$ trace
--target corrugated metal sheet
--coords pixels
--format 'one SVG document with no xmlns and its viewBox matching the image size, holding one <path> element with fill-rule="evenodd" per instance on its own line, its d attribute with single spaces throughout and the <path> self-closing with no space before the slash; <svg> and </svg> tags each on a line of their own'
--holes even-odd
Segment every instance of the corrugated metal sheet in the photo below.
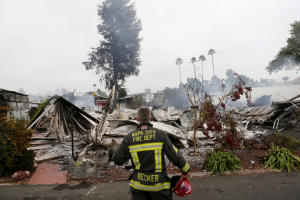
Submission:
<svg viewBox="0 0 300 200">
<path fill-rule="evenodd" d="M 275 113 L 275 109 L 273 107 L 269 106 L 261 106 L 257 107 L 248 107 L 239 111 L 239 112 L 233 112 L 234 118 L 244 121 L 249 121 L 253 123 L 261 123 L 261 124 L 273 117 Z"/>
</svg>

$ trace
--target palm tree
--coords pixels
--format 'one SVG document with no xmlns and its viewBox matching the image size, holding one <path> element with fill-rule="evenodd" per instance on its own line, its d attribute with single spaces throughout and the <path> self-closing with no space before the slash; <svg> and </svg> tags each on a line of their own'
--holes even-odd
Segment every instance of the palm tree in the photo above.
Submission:
<svg viewBox="0 0 300 200">
<path fill-rule="evenodd" d="M 196 75 L 195 64 L 197 61 L 196 57 L 192 57 L 190 60 L 193 65 L 195 78 L 195 82 L 197 80 Z"/>
<path fill-rule="evenodd" d="M 176 65 L 180 66 L 179 67 L 180 83 L 181 84 L 182 83 L 181 78 L 181 64 L 183 64 L 183 59 L 179 57 L 176 59 Z"/>
<path fill-rule="evenodd" d="M 202 56 L 199 56 L 199 61 L 201 61 L 202 67 L 202 94 L 204 90 L 203 79 L 203 73 L 204 75 L 203 70 L 203 62 L 206 61 L 206 57 L 204 55 L 200 55 Z"/>
<path fill-rule="evenodd" d="M 209 56 L 210 54 L 212 58 L 213 70 L 214 75 L 215 77 L 215 72 L 214 63 L 213 54 L 214 54 L 217 52 L 213 49 L 209 49 L 208 54 Z"/>
</svg>

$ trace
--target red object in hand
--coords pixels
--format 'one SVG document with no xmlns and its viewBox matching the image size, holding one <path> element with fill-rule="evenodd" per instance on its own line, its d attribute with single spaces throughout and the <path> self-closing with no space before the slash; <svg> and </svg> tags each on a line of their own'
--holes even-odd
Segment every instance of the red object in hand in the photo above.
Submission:
<svg viewBox="0 0 300 200">
<path fill-rule="evenodd" d="M 182 176 L 176 185 L 173 190 L 174 193 L 179 196 L 183 196 L 192 194 L 192 188 L 191 184 L 187 178 L 186 176 Z"/>
</svg>

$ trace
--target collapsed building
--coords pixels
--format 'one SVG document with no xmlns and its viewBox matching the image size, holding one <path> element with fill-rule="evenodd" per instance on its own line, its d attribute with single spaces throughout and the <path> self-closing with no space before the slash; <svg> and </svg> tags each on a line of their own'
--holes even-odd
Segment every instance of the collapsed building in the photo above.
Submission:
<svg viewBox="0 0 300 200">
<path fill-rule="evenodd" d="M 300 135 L 295 133 L 300 133 L 300 121 L 299 117 L 300 105 L 300 95 L 296 96 L 291 98 L 286 100 L 287 101 L 282 101 L 272 102 L 271 105 L 262 106 L 248 107 L 241 109 L 233 109 L 233 115 L 235 119 L 245 125 L 246 128 L 253 130 L 256 128 L 261 129 L 265 129 L 275 131 L 279 131 L 277 132 L 283 131 L 288 134 L 292 134 L 296 138 L 300 139 Z"/>
<path fill-rule="evenodd" d="M 43 109 L 38 113 L 28 126 L 28 129 L 45 130 L 47 131 L 49 136 L 54 134 L 60 142 L 63 142 L 66 138 L 72 134 L 80 135 L 87 140 L 90 132 L 95 126 L 99 121 L 95 118 L 80 109 L 62 97 L 58 96 L 55 96 L 50 99 Z"/>
<path fill-rule="evenodd" d="M 28 113 L 30 108 L 37 105 L 35 105 L 29 102 L 29 100 L 28 95 L 12 91 L 1 89 L 0 90 L 0 117 L 12 118 L 22 120 L 28 120 L 29 118 Z"/>
</svg>

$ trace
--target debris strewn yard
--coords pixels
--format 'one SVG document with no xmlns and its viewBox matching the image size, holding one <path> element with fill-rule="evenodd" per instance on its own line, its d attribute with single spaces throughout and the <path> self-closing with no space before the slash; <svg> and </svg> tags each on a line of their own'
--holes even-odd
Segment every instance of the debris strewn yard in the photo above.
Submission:
<svg viewBox="0 0 300 200">
<path fill-rule="evenodd" d="M 29 184 L 40 183 L 36 177 L 39 176 L 45 176 L 44 181 L 52 184 L 51 177 L 47 178 L 47 176 L 56 176 L 60 183 L 75 183 L 83 181 L 92 182 L 106 182 L 122 180 L 127 180 L 131 172 L 124 168 L 131 165 L 130 162 L 121 167 L 115 166 L 111 159 L 112 155 L 116 150 L 122 141 L 123 137 L 136 128 L 138 124 L 137 117 L 137 110 L 125 108 L 118 109 L 107 115 L 101 132 L 96 139 L 94 133 L 97 126 L 103 118 L 103 114 L 93 112 L 88 113 L 83 111 L 62 97 L 54 96 L 45 107 L 28 126 L 28 129 L 33 128 L 35 131 L 31 138 L 29 150 L 33 150 L 36 154 L 35 160 L 37 165 L 37 169 L 31 177 L 26 179 Z M 266 153 L 267 147 L 264 143 L 262 138 L 274 132 L 286 130 L 294 133 L 299 131 L 299 118 L 290 119 L 300 105 L 299 96 L 283 102 L 274 102 L 269 106 L 264 106 L 248 107 L 240 109 L 234 108 L 228 108 L 237 122 L 237 129 L 241 136 L 243 145 L 246 149 L 240 148 L 229 150 L 241 160 L 242 165 L 242 169 L 263 169 L 261 162 L 262 156 Z M 207 154 L 222 147 L 222 142 L 220 142 L 220 134 L 210 132 L 208 137 L 198 130 L 196 132 L 196 155 L 193 149 L 194 143 L 193 130 L 194 122 L 193 109 L 189 108 L 183 111 L 178 110 L 174 107 L 152 107 L 152 123 L 155 128 L 161 131 L 169 136 L 175 146 L 177 146 L 181 152 L 190 164 L 193 172 L 205 172 L 203 166 Z M 168 172 L 172 174 L 180 173 L 178 169 L 167 161 L 168 165 Z M 95 139 L 99 145 L 94 144 Z"/>
</svg>

